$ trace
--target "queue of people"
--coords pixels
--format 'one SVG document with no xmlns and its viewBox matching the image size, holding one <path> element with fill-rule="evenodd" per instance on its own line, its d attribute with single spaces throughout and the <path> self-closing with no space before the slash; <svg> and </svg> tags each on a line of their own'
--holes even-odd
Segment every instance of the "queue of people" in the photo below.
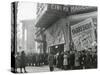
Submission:
<svg viewBox="0 0 100 75">
<path fill-rule="evenodd" d="M 28 66 L 37 66 L 38 67 L 39 66 L 48 65 L 48 55 L 46 54 L 34 54 L 26 55 L 24 51 L 23 50 L 20 54 L 19 51 L 15 56 L 15 72 L 17 72 L 17 68 L 20 68 L 20 72 L 22 73 L 22 68 L 26 74 L 26 72 L 27 72 L 25 67 Z"/>
<path fill-rule="evenodd" d="M 20 68 L 20 72 L 22 73 L 22 68 L 26 74 L 27 70 L 26 72 L 26 66 L 38 66 L 45 65 L 49 65 L 50 71 L 54 71 L 55 66 L 56 67 L 63 70 L 69 70 L 82 69 L 86 69 L 97 68 L 97 52 L 93 52 L 91 49 L 90 51 L 86 50 L 79 51 L 75 50 L 72 50 L 70 51 L 59 52 L 56 54 L 49 53 L 51 54 L 44 54 L 46 55 L 42 54 L 36 55 L 35 54 L 30 56 L 26 56 L 25 52 L 23 50 L 20 55 L 20 53 L 17 53 L 17 55 L 15 57 L 16 60 L 15 61 L 16 65 L 15 63 L 15 70 L 17 73 L 17 68 Z"/>
<path fill-rule="evenodd" d="M 27 55 L 27 59 L 26 57 L 27 62 L 27 66 L 38 66 L 47 65 L 48 63 L 48 54 L 39 54 L 33 53 L 35 54 L 31 54 Z"/>
<path fill-rule="evenodd" d="M 61 53 L 57 53 L 56 55 L 52 55 L 54 56 L 54 63 L 55 67 L 66 70 L 70 70 L 81 69 L 86 69 L 97 68 L 97 52 L 83 50 L 81 51 L 74 50 L 72 51 L 68 51 Z"/>
</svg>

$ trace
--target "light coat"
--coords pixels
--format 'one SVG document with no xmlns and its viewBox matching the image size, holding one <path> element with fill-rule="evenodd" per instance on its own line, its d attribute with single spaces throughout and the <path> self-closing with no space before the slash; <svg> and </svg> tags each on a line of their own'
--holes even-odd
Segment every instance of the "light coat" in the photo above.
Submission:
<svg viewBox="0 0 100 75">
<path fill-rule="evenodd" d="M 64 60 L 63 65 L 68 65 L 68 55 L 64 55 Z"/>
</svg>

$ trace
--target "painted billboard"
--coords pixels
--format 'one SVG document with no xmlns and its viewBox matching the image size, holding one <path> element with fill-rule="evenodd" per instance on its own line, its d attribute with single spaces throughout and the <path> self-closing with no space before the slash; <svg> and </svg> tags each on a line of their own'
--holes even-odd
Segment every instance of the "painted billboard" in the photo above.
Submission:
<svg viewBox="0 0 100 75">
<path fill-rule="evenodd" d="M 79 23 L 72 26 L 71 27 L 71 31 L 72 39 L 74 43 L 76 49 L 79 50 L 87 49 L 92 47 L 92 42 L 93 44 L 95 40 L 94 27 L 93 23 L 92 18 L 89 18 Z"/>
</svg>

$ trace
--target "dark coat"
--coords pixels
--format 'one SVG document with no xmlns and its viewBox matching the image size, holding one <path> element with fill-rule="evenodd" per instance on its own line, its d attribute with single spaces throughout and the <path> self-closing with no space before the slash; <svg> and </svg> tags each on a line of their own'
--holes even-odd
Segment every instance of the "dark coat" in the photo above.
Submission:
<svg viewBox="0 0 100 75">
<path fill-rule="evenodd" d="M 26 65 L 26 56 L 23 52 L 23 54 L 21 54 L 21 61 L 20 59 L 21 63 L 21 67 L 25 67 Z"/>
<path fill-rule="evenodd" d="M 15 62 L 16 60 L 15 65 L 16 63 L 16 68 L 19 68 L 21 66 L 21 62 L 20 64 L 21 60 L 20 56 L 17 56 Z"/>
<path fill-rule="evenodd" d="M 72 55 L 71 53 L 69 58 L 70 64 L 70 66 L 74 66 L 74 64 L 75 56 L 73 52 Z"/>
<path fill-rule="evenodd" d="M 53 67 L 54 63 L 54 57 L 51 53 L 48 57 L 49 67 Z"/>
</svg>

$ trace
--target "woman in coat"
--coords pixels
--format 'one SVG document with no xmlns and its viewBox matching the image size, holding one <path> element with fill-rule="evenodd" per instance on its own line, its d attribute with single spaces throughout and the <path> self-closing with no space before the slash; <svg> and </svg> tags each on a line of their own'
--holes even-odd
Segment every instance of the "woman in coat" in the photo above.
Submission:
<svg viewBox="0 0 100 75">
<path fill-rule="evenodd" d="M 21 64 L 20 63 L 21 58 L 20 60 L 20 54 L 18 52 L 15 58 L 15 63 L 16 71 L 17 73 L 17 68 L 20 68 Z"/>
<path fill-rule="evenodd" d="M 53 54 L 49 54 L 48 59 L 48 60 L 50 71 L 53 71 L 54 69 L 54 55 Z"/>
<path fill-rule="evenodd" d="M 75 69 L 79 69 L 80 67 L 79 56 L 79 52 L 77 52 L 79 51 L 75 52 Z"/>
<path fill-rule="evenodd" d="M 26 64 L 26 56 L 24 51 L 22 51 L 21 54 L 21 66 L 20 69 L 22 74 L 22 67 L 24 70 L 24 72 L 26 72 L 26 68 L 25 70 Z"/>
<path fill-rule="evenodd" d="M 74 68 L 74 64 L 75 60 L 74 62 L 75 58 L 75 55 L 73 51 L 70 51 L 70 55 L 69 59 L 70 65 L 70 69 L 73 70 Z"/>
<path fill-rule="evenodd" d="M 68 54 L 67 52 L 64 56 L 63 67 L 64 65 L 64 70 L 67 70 L 68 68 Z"/>
</svg>

